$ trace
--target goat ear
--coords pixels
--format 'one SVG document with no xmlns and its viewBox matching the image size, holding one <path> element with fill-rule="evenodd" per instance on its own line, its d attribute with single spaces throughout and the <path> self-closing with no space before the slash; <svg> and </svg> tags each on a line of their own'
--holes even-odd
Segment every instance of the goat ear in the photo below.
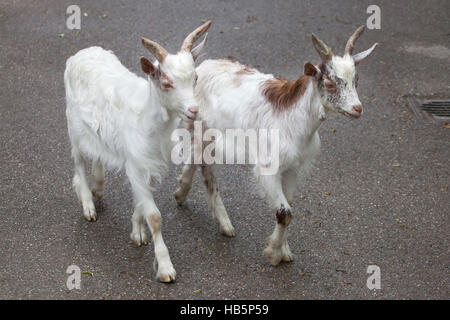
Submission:
<svg viewBox="0 0 450 320">
<path fill-rule="evenodd" d="M 368 49 L 364 51 L 359 53 L 352 56 L 354 61 L 355 65 L 359 64 L 360 62 L 370 55 L 378 44 L 379 43 L 375 43 L 373 46 Z"/>
<path fill-rule="evenodd" d="M 140 61 L 142 70 L 145 73 L 149 75 L 154 79 L 157 80 L 155 79 L 159 78 L 159 72 L 158 68 L 153 65 L 153 63 L 144 57 L 141 57 Z"/>
<path fill-rule="evenodd" d="M 310 76 L 316 78 L 314 79 L 318 79 L 320 76 L 320 70 L 315 66 L 309 62 L 307 62 L 304 66 L 304 73 L 306 76 Z"/>
<path fill-rule="evenodd" d="M 208 34 L 207 32 L 204 38 L 201 43 L 191 50 L 191 54 L 192 54 L 194 61 L 196 61 L 200 54 L 207 42 Z"/>
</svg>

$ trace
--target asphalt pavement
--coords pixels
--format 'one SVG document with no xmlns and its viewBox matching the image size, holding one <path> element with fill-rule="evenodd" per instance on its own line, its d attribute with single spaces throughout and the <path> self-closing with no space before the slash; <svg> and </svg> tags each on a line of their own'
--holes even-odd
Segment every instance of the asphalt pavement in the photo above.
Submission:
<svg viewBox="0 0 450 320">
<path fill-rule="evenodd" d="M 450 206 L 449 187 L 450 129 L 448 124 L 415 116 L 405 97 L 449 99 L 450 29 L 450 2 L 446 0 L 358 1 L 262 1 L 258 0 L 138 1 L 24 1 L 2 0 L 0 9 L 0 299 L 449 299 L 449 226 Z M 230 58 L 255 67 L 261 71 L 294 79 L 301 74 L 305 62 L 319 63 L 311 42 L 313 32 L 342 54 L 348 36 L 371 15 L 365 12 L 370 4 L 377 4 L 381 10 L 381 30 L 367 30 L 356 43 L 355 52 L 367 49 L 375 42 L 380 43 L 373 55 L 358 67 L 360 78 L 358 90 L 365 114 L 357 121 L 338 115 L 331 115 L 320 129 L 322 152 L 310 177 L 302 183 L 295 197 L 288 239 L 296 260 L 273 268 L 261 253 L 275 223 L 275 214 L 258 196 L 253 186 L 250 169 L 243 165 L 225 166 L 216 169 L 223 200 L 236 230 L 236 236 L 231 239 L 222 236 L 208 209 L 204 187 L 198 174 L 189 200 L 179 208 L 173 197 L 181 167 L 175 165 L 154 194 L 163 218 L 163 234 L 177 273 L 177 282 L 165 285 L 155 280 L 153 244 L 138 248 L 130 240 L 133 205 L 130 187 L 123 174 L 107 173 L 104 199 L 97 202 L 98 222 L 90 223 L 85 220 L 71 185 L 73 169 L 66 126 L 63 75 L 66 59 L 81 49 L 95 45 L 113 50 L 125 66 L 140 75 L 139 57 L 148 53 L 140 42 L 141 35 L 156 40 L 172 52 L 176 51 L 187 34 L 205 20 L 213 20 L 203 58 Z M 81 8 L 81 30 L 68 30 L 66 8 L 75 3 Z M 72 264 L 81 269 L 81 289 L 68 290 L 66 270 Z M 370 289 L 366 286 L 369 265 L 379 266 L 381 274 L 381 289 Z"/>
</svg>

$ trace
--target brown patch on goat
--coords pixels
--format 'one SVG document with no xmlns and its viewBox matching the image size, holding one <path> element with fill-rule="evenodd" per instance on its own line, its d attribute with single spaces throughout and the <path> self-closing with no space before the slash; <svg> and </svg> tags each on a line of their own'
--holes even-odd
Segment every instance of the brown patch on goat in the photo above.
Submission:
<svg viewBox="0 0 450 320">
<path fill-rule="evenodd" d="M 219 59 L 220 63 L 224 65 L 234 65 L 236 62 L 226 58 L 221 58 L 223 59 Z"/>
<path fill-rule="evenodd" d="M 254 74 L 255 72 L 255 70 L 248 66 L 243 66 L 243 68 L 235 73 L 237 75 L 243 75 Z"/>
<path fill-rule="evenodd" d="M 336 82 L 335 82 L 332 80 L 326 75 L 325 74 L 326 81 L 325 79 L 324 84 L 328 92 L 332 93 L 336 93 L 337 89 L 337 87 Z"/>
<path fill-rule="evenodd" d="M 281 206 L 281 208 L 277 210 L 276 215 L 276 217 L 277 223 L 285 227 L 286 227 L 289 225 L 291 221 L 292 215 L 290 211 L 285 209 L 284 206 Z"/>
<path fill-rule="evenodd" d="M 203 165 L 202 168 L 202 172 L 204 179 L 205 186 L 207 190 L 208 194 L 212 195 L 215 192 L 213 191 L 217 191 L 216 183 L 215 178 L 210 166 L 206 165 Z"/>
<path fill-rule="evenodd" d="M 233 62 L 231 63 L 235 66 L 237 66 L 241 68 L 239 70 L 235 72 L 235 76 L 233 79 L 233 81 L 236 87 L 238 87 L 242 84 L 244 80 L 243 77 L 246 75 L 254 74 L 255 72 L 255 70 L 248 66 L 243 65 L 237 62 Z"/>
<path fill-rule="evenodd" d="M 174 88 L 172 79 L 170 79 L 163 71 L 161 74 L 161 80 L 162 90 L 166 91 L 166 92 Z"/>
<path fill-rule="evenodd" d="M 162 220 L 160 216 L 156 215 L 151 215 L 149 219 L 150 224 L 152 228 L 152 233 L 155 233 L 160 231 L 161 227 Z"/>
<path fill-rule="evenodd" d="M 236 74 L 239 75 L 251 74 L 255 73 L 255 69 L 253 67 L 245 65 L 242 64 L 237 61 L 233 61 L 225 58 L 221 59 L 219 59 L 220 63 L 228 67 L 231 66 L 237 67 L 240 69 L 234 73 Z"/>
<path fill-rule="evenodd" d="M 242 84 L 242 78 L 238 76 L 237 76 L 233 78 L 233 84 L 237 87 L 241 86 Z"/>
<path fill-rule="evenodd" d="M 291 81 L 281 78 L 277 78 L 265 81 L 263 85 L 263 94 L 266 98 L 274 107 L 277 111 L 281 111 L 287 109 L 296 103 L 301 97 L 305 93 L 307 86 L 310 81 L 310 77 L 306 76 L 302 76 L 295 81 Z"/>
<path fill-rule="evenodd" d="M 172 85 L 173 85 L 173 81 L 168 77 L 166 73 L 162 72 L 161 74 L 161 78 L 165 81 L 171 84 Z"/>
</svg>

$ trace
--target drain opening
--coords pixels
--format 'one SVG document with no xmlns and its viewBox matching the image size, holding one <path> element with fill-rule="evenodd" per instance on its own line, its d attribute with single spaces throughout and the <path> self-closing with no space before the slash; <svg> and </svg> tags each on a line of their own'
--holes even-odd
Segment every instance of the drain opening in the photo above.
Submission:
<svg viewBox="0 0 450 320">
<path fill-rule="evenodd" d="M 424 99 L 416 96 L 407 96 L 406 99 L 408 102 L 410 108 L 414 113 L 417 116 L 425 118 L 430 118 L 438 120 L 442 120 L 446 121 L 450 120 L 450 99 L 436 99 L 428 97 Z"/>
<path fill-rule="evenodd" d="M 443 118 L 450 118 L 450 100 L 428 100 L 423 103 L 420 107 L 421 109 L 430 114 L 433 116 Z"/>
</svg>

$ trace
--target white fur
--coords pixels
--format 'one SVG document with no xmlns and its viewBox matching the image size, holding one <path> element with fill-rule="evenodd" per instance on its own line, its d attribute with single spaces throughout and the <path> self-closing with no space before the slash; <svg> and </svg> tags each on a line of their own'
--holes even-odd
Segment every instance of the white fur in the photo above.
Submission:
<svg viewBox="0 0 450 320">
<path fill-rule="evenodd" d="M 230 128 L 255 129 L 278 129 L 280 142 L 279 157 L 280 168 L 276 175 L 259 175 L 260 170 L 258 162 L 255 166 L 254 172 L 265 195 L 272 208 L 278 210 L 282 208 L 290 212 L 294 193 L 300 174 L 308 172 L 315 157 L 320 153 L 320 141 L 318 130 L 323 119 L 325 111 L 322 105 L 319 93 L 311 77 L 304 95 L 293 106 L 280 112 L 276 111 L 274 107 L 262 94 L 263 84 L 274 76 L 257 72 L 241 75 L 240 83 L 236 86 L 236 72 L 243 68 L 240 64 L 220 60 L 207 60 L 196 69 L 199 79 L 196 87 L 197 97 L 200 104 L 199 116 L 205 123 L 208 128 L 215 128 L 223 131 Z M 286 226 L 277 225 L 269 240 L 265 253 L 270 262 L 275 265 L 282 261 L 292 261 L 293 257 L 286 239 Z M 208 195 L 213 214 L 219 222 L 222 232 L 227 235 L 234 235 L 234 230 L 223 206 L 216 185 L 213 194 Z M 194 165 L 186 165 L 180 180 L 180 188 L 175 195 L 179 204 L 185 200 L 189 191 L 192 181 Z M 219 203 L 221 208 L 215 208 L 213 203 Z M 221 218 L 217 217 L 216 211 L 220 212 Z"/>
<path fill-rule="evenodd" d="M 341 99 L 340 108 L 345 112 L 349 114 L 356 114 L 352 107 L 357 106 L 362 104 L 357 93 L 354 81 L 356 73 L 355 63 L 352 56 L 348 55 L 344 55 L 343 57 L 337 56 L 333 56 L 331 63 L 331 67 L 330 71 L 333 72 L 336 77 L 342 80 L 345 85 L 340 88 L 341 94 Z M 326 102 L 323 104 L 327 104 Z"/>
<path fill-rule="evenodd" d="M 91 47 L 80 51 L 68 59 L 64 76 L 66 94 L 68 130 L 75 164 L 74 187 L 79 199 L 82 204 L 85 217 L 89 220 L 96 220 L 96 212 L 92 197 L 101 198 L 103 192 L 104 166 L 110 169 L 125 169 L 133 191 L 135 206 L 132 222 L 133 229 L 131 235 L 132 240 L 139 245 L 147 243 L 145 222 L 152 232 L 155 249 L 155 258 L 158 265 L 157 277 L 162 281 L 173 281 L 176 274 L 171 262 L 168 251 L 161 234 L 161 216 L 153 198 L 151 184 L 161 179 L 167 169 L 172 145 L 170 135 L 177 126 L 189 107 L 197 105 L 193 90 L 195 73 L 193 57 L 187 52 L 180 52 L 176 55 L 168 55 L 163 63 L 156 66 L 172 79 L 175 88 L 167 92 L 161 89 L 158 79 L 144 79 L 137 76 L 124 67 L 113 53 L 98 47 Z M 88 160 L 93 161 L 92 173 L 93 187 L 89 187 L 85 172 Z"/>
<path fill-rule="evenodd" d="M 266 81 L 274 79 L 272 75 L 262 74 L 254 69 L 250 70 L 239 64 L 224 60 L 207 60 L 197 68 L 198 80 L 196 91 L 200 104 L 199 117 L 208 127 L 224 131 L 228 129 L 279 129 L 279 155 L 279 172 L 273 175 L 261 175 L 261 162 L 256 161 L 254 172 L 269 204 L 276 210 L 277 223 L 264 252 L 271 264 L 276 265 L 281 261 L 292 262 L 293 256 L 287 242 L 286 232 L 290 221 L 291 206 L 298 179 L 302 173 L 308 173 L 314 160 L 320 151 L 320 141 L 318 130 L 327 113 L 339 112 L 351 117 L 359 117 L 362 113 L 361 103 L 356 92 L 355 65 L 370 55 L 376 44 L 369 49 L 352 57 L 348 54 L 343 57 L 333 56 L 332 61 L 326 61 L 327 75 L 340 80 L 335 89 L 324 86 L 324 76 L 319 68 L 315 66 L 315 72 L 310 70 L 312 66 L 305 65 L 305 70 L 311 75 L 304 94 L 292 106 L 280 111 L 267 100 L 263 91 Z M 234 236 L 234 230 L 219 195 L 216 181 L 209 166 L 202 163 L 202 171 L 208 191 L 208 200 L 214 217 L 218 220 L 222 233 L 229 236 Z M 191 187 L 193 178 L 197 165 L 189 164 L 184 167 L 179 182 L 181 187 L 174 193 L 178 203 L 184 202 Z"/>
</svg>

